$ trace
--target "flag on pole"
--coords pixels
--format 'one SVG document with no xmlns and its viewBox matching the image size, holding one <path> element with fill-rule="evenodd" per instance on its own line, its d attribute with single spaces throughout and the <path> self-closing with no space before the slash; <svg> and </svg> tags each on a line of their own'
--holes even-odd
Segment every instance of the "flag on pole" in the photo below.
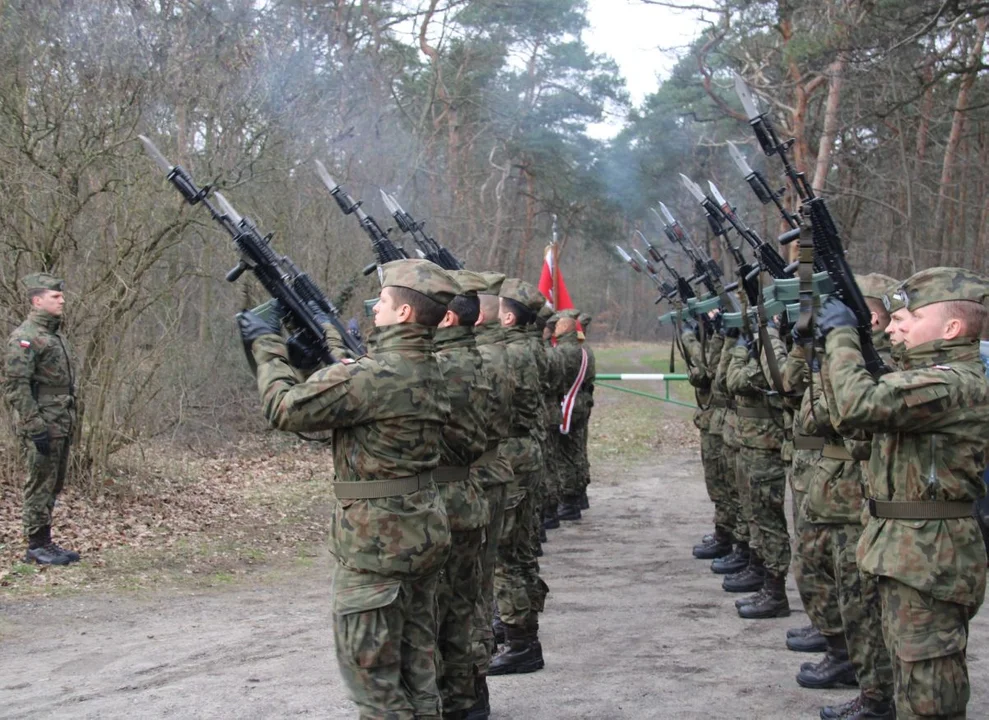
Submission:
<svg viewBox="0 0 989 720">
<path fill-rule="evenodd" d="M 556 259 L 556 243 L 546 246 L 544 257 L 544 263 L 538 285 L 539 290 L 549 301 L 555 311 L 570 309 L 574 307 Z"/>
</svg>

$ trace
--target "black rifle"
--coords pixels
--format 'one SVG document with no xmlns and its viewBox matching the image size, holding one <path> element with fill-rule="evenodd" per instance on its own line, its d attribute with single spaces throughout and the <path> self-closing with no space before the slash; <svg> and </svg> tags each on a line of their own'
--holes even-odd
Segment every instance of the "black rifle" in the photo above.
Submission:
<svg viewBox="0 0 989 720">
<path fill-rule="evenodd" d="M 719 294 L 719 286 L 723 277 L 723 272 L 720 266 L 699 247 L 695 244 L 669 210 L 664 203 L 659 202 L 662 216 L 653 208 L 649 210 L 657 218 L 667 238 L 673 247 L 680 246 L 683 251 L 694 266 L 694 276 L 691 281 L 698 281 L 703 283 L 710 293 Z"/>
<path fill-rule="evenodd" d="M 398 227 L 403 233 L 410 234 L 418 249 L 419 254 L 424 258 L 447 270 L 459 270 L 464 268 L 463 264 L 446 248 L 441 245 L 424 231 L 425 221 L 417 221 L 407 212 L 403 209 L 395 198 L 384 191 L 380 190 L 382 199 L 395 220 Z"/>
<path fill-rule="evenodd" d="M 770 186 L 761 172 L 752 169 L 736 146 L 729 141 L 729 153 L 752 190 L 763 205 L 773 203 L 779 212 L 782 219 L 793 229 L 798 229 L 800 220 L 784 206 L 782 200 L 786 187 L 774 191 Z"/>
<path fill-rule="evenodd" d="M 657 304 L 663 300 L 672 301 L 679 293 L 677 287 L 661 279 L 658 274 L 656 267 L 638 251 L 634 249 L 635 258 L 618 245 L 615 245 L 616 250 L 621 258 L 631 266 L 638 273 L 646 274 L 653 282 L 660 291 L 661 295 L 655 300 Z"/>
<path fill-rule="evenodd" d="M 696 298 L 696 294 L 691 284 L 699 279 L 695 277 L 686 278 L 681 275 L 671 264 L 666 257 L 651 243 L 650 243 L 640 231 L 636 230 L 635 233 L 645 245 L 650 257 L 656 262 L 660 262 L 674 280 L 679 297 L 682 302 L 686 303 L 691 299 Z"/>
<path fill-rule="evenodd" d="M 369 275 L 382 265 L 395 260 L 408 259 L 408 255 L 404 249 L 394 244 L 374 219 L 361 208 L 362 201 L 355 201 L 327 170 L 320 160 L 315 161 L 318 175 L 342 211 L 346 215 L 354 214 L 358 220 L 361 227 L 369 237 L 376 257 L 376 262 L 365 267 L 362 271 L 364 275 Z"/>
<path fill-rule="evenodd" d="M 745 224 L 737 214 L 736 210 L 725 199 L 714 184 L 708 181 L 711 196 L 722 218 L 730 224 L 736 231 L 751 247 L 757 260 L 759 267 L 767 272 L 775 279 L 790 278 L 798 264 L 788 266 L 777 250 L 765 241 L 752 229 Z"/>
<path fill-rule="evenodd" d="M 268 293 L 286 310 L 297 330 L 290 339 L 290 345 L 296 343 L 326 365 L 334 362 L 324 329 L 317 318 L 316 307 L 325 314 L 347 348 L 356 356 L 365 355 L 365 350 L 340 323 L 338 311 L 316 284 L 287 257 L 277 255 L 270 245 L 272 235 L 262 235 L 252 221 L 239 215 L 219 192 L 214 192 L 216 206 L 210 200 L 211 186 L 198 187 L 187 171 L 180 166 L 170 164 L 150 140 L 143 135 L 139 137 L 148 153 L 165 173 L 167 178 L 190 205 L 203 204 L 211 215 L 231 237 L 240 257 L 238 264 L 226 274 L 226 281 L 235 282 L 247 269 L 251 271 Z"/>
<path fill-rule="evenodd" d="M 760 145 L 767 156 L 777 155 L 782 163 L 786 175 L 800 199 L 802 216 L 810 222 L 813 239 L 814 260 L 821 263 L 833 282 L 836 296 L 851 309 L 856 318 L 859 337 L 866 369 L 875 376 L 887 370 L 872 341 L 871 313 L 847 261 L 839 232 L 823 198 L 816 196 L 804 173 L 795 169 L 787 154 L 795 139 L 781 141 L 767 114 L 758 112 L 748 87 L 736 72 L 735 88 Z M 798 325 L 802 333 L 810 333 L 811 320 L 809 303 L 802 297 L 801 308 L 805 317 Z M 798 228 L 783 234 L 778 241 L 782 244 L 787 244 L 799 238 L 801 232 Z"/>
</svg>

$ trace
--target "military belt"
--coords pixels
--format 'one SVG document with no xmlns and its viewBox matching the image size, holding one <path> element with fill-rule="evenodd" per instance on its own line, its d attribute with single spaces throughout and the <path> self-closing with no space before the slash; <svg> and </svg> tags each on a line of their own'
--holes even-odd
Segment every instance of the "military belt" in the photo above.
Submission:
<svg viewBox="0 0 989 720">
<path fill-rule="evenodd" d="M 521 428 L 513 429 L 509 435 L 509 438 L 526 438 L 530 437 L 530 433 L 528 429 Z"/>
<path fill-rule="evenodd" d="M 754 419 L 771 419 L 776 417 L 777 413 L 770 409 L 765 407 L 752 407 L 740 406 L 736 408 L 736 414 L 740 417 Z"/>
<path fill-rule="evenodd" d="M 37 385 L 37 397 L 72 395 L 72 390 L 71 386 L 61 386 L 41 385 Z"/>
<path fill-rule="evenodd" d="M 728 406 L 723 396 L 713 396 L 710 401 L 708 405 L 709 408 L 724 408 Z"/>
<path fill-rule="evenodd" d="M 822 456 L 825 458 L 837 460 L 848 461 L 854 460 L 853 456 L 851 455 L 843 445 L 827 443 L 822 447 Z"/>
<path fill-rule="evenodd" d="M 469 475 L 469 466 L 440 466 L 432 470 L 432 476 L 435 483 L 440 484 L 445 484 L 466 481 Z"/>
<path fill-rule="evenodd" d="M 371 499 L 398 496 L 408 494 L 429 486 L 433 481 L 430 472 L 417 475 L 386 480 L 382 480 L 347 482 L 338 481 L 333 483 L 334 493 L 337 499 Z"/>
<path fill-rule="evenodd" d="M 804 450 L 822 450 L 825 446 L 824 437 L 803 435 L 795 432 L 793 439 L 795 449 Z"/>
<path fill-rule="evenodd" d="M 910 520 L 939 520 L 969 518 L 973 516 L 974 502 L 950 501 L 885 501 L 869 498 L 868 502 L 869 512 L 872 517 L 880 518 Z"/>
</svg>

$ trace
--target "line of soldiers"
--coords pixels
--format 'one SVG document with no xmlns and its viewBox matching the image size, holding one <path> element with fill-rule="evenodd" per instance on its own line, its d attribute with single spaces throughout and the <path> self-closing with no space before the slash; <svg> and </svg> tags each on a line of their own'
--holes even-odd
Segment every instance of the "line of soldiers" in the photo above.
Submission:
<svg viewBox="0 0 989 720">
<path fill-rule="evenodd" d="M 537 287 L 495 272 L 447 271 L 425 260 L 401 260 L 381 265 L 382 290 L 373 311 L 375 326 L 365 357 L 350 357 L 330 325 L 324 321 L 337 362 L 306 376 L 291 364 L 279 322 L 247 311 L 238 316 L 242 337 L 256 361 L 258 385 L 266 418 L 278 429 L 296 431 L 332 430 L 335 507 L 330 531 L 331 549 L 337 560 L 332 598 L 337 661 L 361 719 L 402 720 L 414 718 L 483 719 L 490 715 L 487 676 L 533 672 L 545 666 L 537 628 L 549 589 L 538 572 L 544 526 L 559 526 L 560 519 L 577 519 L 587 504 L 586 428 L 592 402 L 593 358 L 578 332 L 580 317 L 574 309 L 553 314 Z"/>
<path fill-rule="evenodd" d="M 989 386 L 978 350 L 986 319 L 987 279 L 960 268 L 931 268 L 900 282 L 876 273 L 855 278 L 871 311 L 874 343 L 891 371 L 875 378 L 865 369 L 854 313 L 835 298 L 826 299 L 816 316 L 818 351 L 792 327 L 769 324 L 765 343 L 736 328 L 726 329 L 717 313 L 703 319 L 712 339 L 695 324 L 684 328 L 681 338 L 699 408 L 696 414 L 707 491 L 715 507 L 715 531 L 694 548 L 695 557 L 712 560 L 711 571 L 725 576 L 722 585 L 727 592 L 754 592 L 735 603 L 740 618 L 785 617 L 791 612 L 784 585 L 791 562 L 802 603 L 812 625 L 786 632 L 789 650 L 826 653 L 820 662 L 802 664 L 795 680 L 808 689 L 858 685 L 859 695 L 847 703 L 822 708 L 820 718 L 964 718 L 970 691 L 965 656 L 969 623 L 984 599 L 987 555 L 972 504 L 985 495 L 986 439 L 989 435 Z M 792 539 L 788 534 L 783 500 L 787 483 L 792 492 Z"/>
</svg>

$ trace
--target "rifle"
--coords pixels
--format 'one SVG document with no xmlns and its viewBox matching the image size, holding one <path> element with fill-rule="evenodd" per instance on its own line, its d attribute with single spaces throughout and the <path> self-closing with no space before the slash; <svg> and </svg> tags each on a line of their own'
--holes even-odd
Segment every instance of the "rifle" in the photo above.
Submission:
<svg viewBox="0 0 989 720">
<path fill-rule="evenodd" d="M 664 300 L 673 301 L 679 293 L 677 288 L 659 277 L 655 266 L 638 251 L 634 249 L 633 250 L 637 257 L 632 256 L 620 246 L 615 245 L 616 250 L 621 258 L 631 266 L 638 273 L 646 274 L 654 283 L 662 294 L 653 302 L 658 303 Z"/>
<path fill-rule="evenodd" d="M 763 205 L 774 203 L 782 218 L 793 230 L 799 227 L 799 219 L 789 211 L 781 201 L 785 191 L 785 187 L 775 191 L 771 188 L 762 173 L 751 168 L 736 146 L 728 140 L 729 153 L 736 165 L 740 170 L 752 190 Z"/>
<path fill-rule="evenodd" d="M 721 267 L 699 248 L 687 234 L 679 223 L 672 215 L 664 203 L 660 202 L 662 216 L 653 208 L 649 209 L 659 222 L 667 238 L 674 247 L 679 245 L 694 266 L 694 275 L 690 282 L 698 281 L 702 282 L 711 294 L 718 294 L 718 286 L 723 275 Z"/>
<path fill-rule="evenodd" d="M 651 243 L 650 243 L 640 231 L 636 230 L 635 233 L 645 245 L 650 256 L 654 260 L 661 263 L 675 282 L 677 291 L 681 301 L 685 303 L 696 297 L 694 290 L 690 283 L 697 280 L 696 276 L 688 279 L 679 274 L 664 255 Z"/>
<path fill-rule="evenodd" d="M 345 215 L 354 214 L 358 220 L 361 227 L 369 237 L 376 257 L 376 262 L 365 267 L 362 271 L 364 275 L 369 275 L 382 265 L 395 260 L 408 259 L 408 255 L 404 249 L 395 245 L 374 219 L 361 208 L 362 201 L 355 201 L 335 178 L 329 174 L 324 165 L 317 159 L 315 162 L 317 173 L 331 195 Z"/>
<path fill-rule="evenodd" d="M 446 248 L 438 244 L 436 240 L 424 232 L 425 221 L 418 222 L 408 213 L 403 209 L 395 198 L 384 191 L 380 190 L 381 196 L 386 206 L 402 232 L 411 235 L 422 257 L 447 270 L 460 270 L 465 266 Z"/>
<path fill-rule="evenodd" d="M 246 270 L 250 270 L 269 294 L 283 306 L 298 329 L 289 339 L 289 346 L 296 345 L 310 352 L 319 360 L 327 364 L 335 362 L 327 340 L 326 333 L 310 303 L 326 314 L 346 347 L 356 356 L 365 355 L 365 350 L 340 323 L 338 311 L 308 275 L 286 256 L 278 256 L 271 246 L 272 234 L 262 235 L 252 221 L 238 214 L 220 192 L 214 192 L 216 206 L 210 200 L 211 186 L 198 187 L 187 171 L 179 165 L 172 165 L 146 136 L 138 135 L 146 151 L 165 173 L 167 178 L 190 205 L 202 204 L 230 236 L 240 257 L 237 265 L 226 274 L 227 282 L 235 282 Z"/>
<path fill-rule="evenodd" d="M 816 196 L 804 173 L 795 169 L 787 154 L 795 139 L 781 141 L 767 113 L 760 113 L 749 90 L 741 76 L 735 73 L 735 89 L 759 143 L 767 156 L 777 155 L 782 163 L 786 176 L 800 198 L 802 216 L 809 220 L 813 238 L 813 261 L 820 262 L 833 282 L 835 295 L 853 311 L 857 321 L 857 329 L 866 369 L 876 377 L 887 369 L 872 342 L 871 312 L 848 264 L 839 232 L 823 198 Z M 809 272 L 801 272 L 801 279 L 809 286 L 801 291 L 802 318 L 798 325 L 801 335 L 810 338 L 813 322 L 812 303 Z M 799 226 L 783 234 L 778 240 L 782 245 L 799 239 L 801 233 Z M 806 258 L 805 244 L 801 242 L 802 267 L 810 265 L 810 258 Z"/>
<path fill-rule="evenodd" d="M 791 277 L 798 264 L 788 266 L 777 250 L 766 242 L 752 229 L 747 226 L 737 214 L 736 210 L 727 202 L 713 182 L 709 181 L 708 185 L 714 201 L 717 206 L 722 218 L 728 222 L 742 238 L 748 242 L 753 251 L 759 266 L 775 279 Z"/>
</svg>

